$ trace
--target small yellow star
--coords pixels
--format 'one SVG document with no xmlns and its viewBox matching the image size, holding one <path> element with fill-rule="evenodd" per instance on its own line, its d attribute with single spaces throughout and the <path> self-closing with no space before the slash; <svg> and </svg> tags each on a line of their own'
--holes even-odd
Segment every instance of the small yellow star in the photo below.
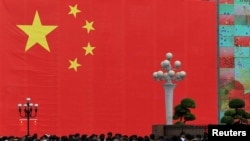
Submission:
<svg viewBox="0 0 250 141">
<path fill-rule="evenodd" d="M 90 22 L 86 20 L 86 24 L 82 27 L 86 29 L 89 34 L 91 30 L 95 30 L 93 26 L 94 22 L 95 21 Z"/>
<path fill-rule="evenodd" d="M 93 51 L 95 48 L 96 47 L 92 47 L 90 43 L 88 43 L 87 47 L 83 47 L 83 48 L 85 51 L 85 56 L 89 54 L 93 55 Z"/>
<path fill-rule="evenodd" d="M 82 65 L 78 63 L 77 58 L 76 58 L 72 61 L 73 60 L 69 60 L 70 64 L 69 69 L 74 69 L 77 73 L 77 68 L 81 66 Z"/>
<path fill-rule="evenodd" d="M 32 25 L 17 25 L 18 29 L 19 28 L 29 36 L 26 44 L 25 51 L 27 51 L 31 48 L 37 43 L 41 45 L 43 48 L 49 52 L 50 52 L 50 49 L 47 41 L 46 36 L 56 28 L 57 28 L 57 26 L 47 25 L 42 25 L 39 15 L 38 11 L 36 11 L 33 21 Z"/>
<path fill-rule="evenodd" d="M 78 8 L 77 6 L 79 5 L 75 4 L 74 6 L 69 5 L 70 10 L 68 14 L 72 14 L 76 19 L 77 13 L 81 12 Z"/>
</svg>

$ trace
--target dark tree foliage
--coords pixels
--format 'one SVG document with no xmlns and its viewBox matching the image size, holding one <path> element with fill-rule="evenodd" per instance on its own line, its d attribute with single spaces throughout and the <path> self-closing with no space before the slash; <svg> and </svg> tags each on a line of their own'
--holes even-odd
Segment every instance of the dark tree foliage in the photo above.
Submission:
<svg viewBox="0 0 250 141">
<path fill-rule="evenodd" d="M 248 124 L 248 120 L 250 119 L 250 113 L 249 113 L 244 110 L 245 104 L 245 102 L 241 99 L 237 98 L 233 98 L 235 99 L 230 100 L 228 105 L 230 109 L 229 108 L 226 112 L 225 110 L 224 116 L 221 119 L 221 123 L 229 125 L 238 124 Z"/>
<path fill-rule="evenodd" d="M 191 108 L 196 108 L 196 104 L 194 100 L 190 98 L 184 98 L 186 99 L 181 99 L 183 100 L 179 104 L 174 107 L 174 113 L 173 118 L 174 120 L 178 120 L 179 121 L 175 122 L 176 126 L 178 124 L 184 124 L 188 121 L 191 121 L 196 119 L 195 115 L 191 113 Z"/>
</svg>

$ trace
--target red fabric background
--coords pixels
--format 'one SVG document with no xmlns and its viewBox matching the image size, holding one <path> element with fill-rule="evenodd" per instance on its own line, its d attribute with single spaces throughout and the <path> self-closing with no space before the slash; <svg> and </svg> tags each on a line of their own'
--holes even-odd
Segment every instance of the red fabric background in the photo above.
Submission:
<svg viewBox="0 0 250 141">
<path fill-rule="evenodd" d="M 26 97 L 30 97 L 32 102 L 39 104 L 37 123 L 31 126 L 31 133 L 65 135 L 73 133 L 105 133 L 109 131 L 118 133 L 143 135 L 151 133 L 152 124 L 165 124 L 164 90 L 161 82 L 155 82 L 152 77 L 152 73 L 160 69 L 160 62 L 165 59 L 166 52 L 173 52 L 173 60 L 181 60 L 182 64 L 181 68 L 187 72 L 186 80 L 178 83 L 174 93 L 174 104 L 178 104 L 182 98 L 189 97 L 196 101 L 197 107 L 193 111 L 198 119 L 187 124 L 200 124 L 217 123 L 218 118 L 217 77 L 216 9 L 216 2 L 181 0 L 79 0 L 72 1 L 60 0 L 25 0 L 21 1 L 13 0 L 1 0 L 0 5 L 0 115 L 0 135 L 24 135 L 23 125 L 19 123 L 19 117 L 16 105 L 20 102 L 24 103 Z M 55 25 L 59 26 L 46 37 L 51 51 L 50 53 L 37 44 L 25 53 L 25 47 L 28 36 L 15 25 L 32 24 L 36 9 L 39 13 L 43 25 Z M 79 62 L 82 66 L 78 68 L 78 72 L 68 69 L 69 61 L 77 57 Z M 77 5 L 82 12 L 75 18 L 68 14 L 70 5 Z M 89 42 L 95 47 L 94 54 L 85 56 L 82 48 Z M 95 30 L 88 34 L 82 27 L 86 20 L 93 21 Z"/>
</svg>

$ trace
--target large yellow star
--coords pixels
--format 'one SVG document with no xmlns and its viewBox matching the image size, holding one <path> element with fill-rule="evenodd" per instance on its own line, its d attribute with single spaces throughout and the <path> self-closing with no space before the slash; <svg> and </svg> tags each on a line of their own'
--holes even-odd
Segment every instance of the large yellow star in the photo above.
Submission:
<svg viewBox="0 0 250 141">
<path fill-rule="evenodd" d="M 75 60 L 69 60 L 70 65 L 69 68 L 69 69 L 73 69 L 77 72 L 78 67 L 79 67 L 82 65 L 78 63 L 77 58 L 73 59 Z"/>
<path fill-rule="evenodd" d="M 39 15 L 40 14 L 36 11 L 33 21 L 32 25 L 17 25 L 18 29 L 19 28 L 29 36 L 26 44 L 25 51 L 27 51 L 37 43 L 41 45 L 43 48 L 49 52 L 50 52 L 50 50 L 49 46 L 47 42 L 46 36 L 56 28 L 58 26 L 46 25 L 42 25 Z"/>
<path fill-rule="evenodd" d="M 83 48 L 85 51 L 85 56 L 89 54 L 93 55 L 93 51 L 95 48 L 94 46 L 93 48 L 89 42 L 87 45 L 87 47 L 83 47 Z"/>
<path fill-rule="evenodd" d="M 89 34 L 91 30 L 95 30 L 93 26 L 93 22 L 94 24 L 93 20 L 92 22 L 90 22 L 86 20 L 86 22 L 84 26 L 82 27 L 86 29 Z"/>
<path fill-rule="evenodd" d="M 82 12 L 78 9 L 78 5 L 76 4 L 73 6 L 69 5 L 70 10 L 68 14 L 72 14 L 76 19 L 77 13 Z"/>
</svg>

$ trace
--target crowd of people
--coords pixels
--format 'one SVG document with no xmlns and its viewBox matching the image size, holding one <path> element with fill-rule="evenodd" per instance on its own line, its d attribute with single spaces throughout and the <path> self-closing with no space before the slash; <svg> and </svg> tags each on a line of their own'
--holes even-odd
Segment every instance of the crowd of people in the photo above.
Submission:
<svg viewBox="0 0 250 141">
<path fill-rule="evenodd" d="M 108 134 L 99 134 L 101 135 L 94 134 L 90 135 L 84 134 L 75 133 L 77 134 L 72 134 L 65 136 L 50 135 L 46 134 L 39 137 L 38 136 L 37 134 L 33 134 L 32 136 L 27 136 L 27 135 L 22 137 L 8 136 L 4 136 L 0 137 L 0 141 L 206 141 L 208 140 L 206 134 L 202 135 L 198 134 L 196 135 L 192 135 L 188 133 L 182 132 L 178 135 L 173 136 L 171 137 L 161 136 L 157 136 L 153 134 L 148 135 L 144 136 L 133 135 L 129 136 L 120 134 L 114 134 L 111 132 L 106 133 Z"/>
</svg>

